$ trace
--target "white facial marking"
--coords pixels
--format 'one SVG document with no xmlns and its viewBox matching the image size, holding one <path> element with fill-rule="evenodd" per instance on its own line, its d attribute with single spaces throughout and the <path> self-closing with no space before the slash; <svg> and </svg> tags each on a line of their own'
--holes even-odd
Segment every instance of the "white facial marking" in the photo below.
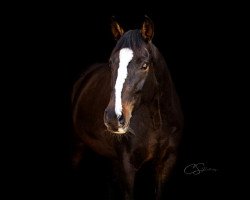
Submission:
<svg viewBox="0 0 250 200">
<path fill-rule="evenodd" d="M 133 56 L 133 52 L 131 49 L 127 48 L 124 48 L 120 50 L 119 55 L 119 65 L 116 82 L 115 85 L 115 112 L 117 116 L 118 117 L 122 115 L 122 103 L 121 99 L 122 93 L 123 85 L 127 76 L 127 67 L 130 61 L 132 60 Z"/>
</svg>

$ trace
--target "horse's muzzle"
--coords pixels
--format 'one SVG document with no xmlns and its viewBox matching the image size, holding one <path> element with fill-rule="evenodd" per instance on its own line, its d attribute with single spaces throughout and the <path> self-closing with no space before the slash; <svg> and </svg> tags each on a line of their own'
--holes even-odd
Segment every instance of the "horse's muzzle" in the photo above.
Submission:
<svg viewBox="0 0 250 200">
<path fill-rule="evenodd" d="M 118 117 L 117 116 L 115 112 L 107 108 L 104 113 L 104 123 L 107 128 L 108 131 L 114 133 L 119 134 L 123 134 L 127 132 L 128 128 L 128 123 L 126 123 L 125 117 L 122 115 Z"/>
</svg>

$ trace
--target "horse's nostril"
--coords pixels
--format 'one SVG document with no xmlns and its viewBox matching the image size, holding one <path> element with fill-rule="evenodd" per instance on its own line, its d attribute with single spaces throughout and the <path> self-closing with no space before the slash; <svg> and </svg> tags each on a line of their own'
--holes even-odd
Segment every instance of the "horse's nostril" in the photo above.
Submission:
<svg viewBox="0 0 250 200">
<path fill-rule="evenodd" d="M 123 115 L 122 115 L 118 117 L 118 120 L 119 122 L 122 126 L 125 125 L 125 119 Z"/>
</svg>

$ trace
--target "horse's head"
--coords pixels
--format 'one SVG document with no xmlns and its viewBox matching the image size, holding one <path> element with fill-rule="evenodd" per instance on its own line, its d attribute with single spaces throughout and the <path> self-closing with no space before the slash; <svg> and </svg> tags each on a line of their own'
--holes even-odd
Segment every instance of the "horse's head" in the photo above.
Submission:
<svg viewBox="0 0 250 200">
<path fill-rule="evenodd" d="M 126 133 L 129 129 L 129 125 L 133 110 L 134 110 L 146 99 L 153 95 L 152 87 L 155 77 L 153 71 L 153 45 L 151 41 L 153 36 L 154 30 L 152 21 L 146 17 L 141 29 L 131 30 L 124 33 L 124 32 L 120 25 L 115 21 L 113 21 L 111 26 L 113 35 L 117 41 L 117 43 L 110 57 L 111 79 L 111 84 L 112 90 L 109 104 L 105 110 L 104 117 L 104 122 L 108 130 L 113 133 L 120 134 Z"/>
</svg>

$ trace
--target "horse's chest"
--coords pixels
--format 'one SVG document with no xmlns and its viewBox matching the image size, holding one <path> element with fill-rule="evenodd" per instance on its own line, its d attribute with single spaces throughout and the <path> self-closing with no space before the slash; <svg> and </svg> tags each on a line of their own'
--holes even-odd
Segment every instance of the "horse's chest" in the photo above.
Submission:
<svg viewBox="0 0 250 200">
<path fill-rule="evenodd" d="M 136 143 L 134 147 L 133 145 L 132 148 L 129 154 L 130 156 L 130 162 L 134 167 L 139 168 L 146 162 L 153 159 L 154 158 L 157 147 L 157 139 L 153 137 L 149 138 L 145 139 L 147 140 L 141 141 L 139 142 L 141 143 Z"/>
</svg>

